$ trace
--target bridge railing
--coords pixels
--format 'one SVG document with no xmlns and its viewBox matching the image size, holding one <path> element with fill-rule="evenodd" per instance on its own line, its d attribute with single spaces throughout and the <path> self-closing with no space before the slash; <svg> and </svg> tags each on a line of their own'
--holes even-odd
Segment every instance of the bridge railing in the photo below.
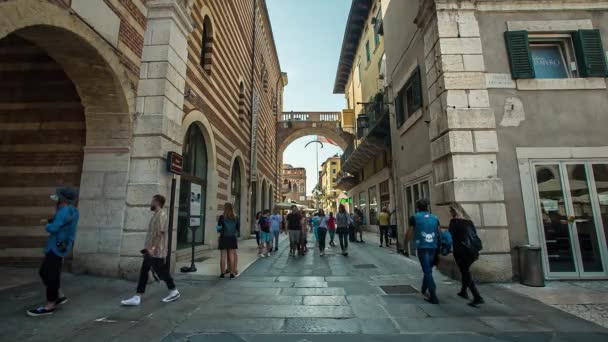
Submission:
<svg viewBox="0 0 608 342">
<path fill-rule="evenodd" d="M 341 116 L 340 118 L 341 112 L 286 112 L 281 115 L 281 122 L 294 121 L 310 121 L 314 122 L 331 121 L 341 121 Z"/>
</svg>

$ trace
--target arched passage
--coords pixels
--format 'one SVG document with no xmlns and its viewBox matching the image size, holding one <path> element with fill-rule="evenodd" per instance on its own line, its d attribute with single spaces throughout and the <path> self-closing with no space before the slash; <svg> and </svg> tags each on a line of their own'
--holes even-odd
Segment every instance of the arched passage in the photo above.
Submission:
<svg viewBox="0 0 608 342">
<path fill-rule="evenodd" d="M 26 264 L 37 263 L 44 240 L 39 228 L 40 220 L 51 216 L 55 208 L 48 198 L 56 186 L 71 185 L 79 190 L 80 200 L 79 243 L 75 244 L 74 264 L 78 270 L 86 271 L 92 268 L 99 273 L 117 272 L 123 230 L 127 177 L 129 168 L 132 125 L 130 113 L 134 112 L 134 93 L 129 82 L 129 74 L 112 48 L 85 24 L 58 7 L 47 2 L 31 0 L 0 2 L 0 48 L 3 52 L 0 61 L 0 150 L 5 162 L 1 171 L 0 198 L 15 205 L 0 212 L 1 245 L 12 252 L 3 254 L 0 262 L 12 262 L 17 255 L 20 262 Z M 106 256 L 103 267 L 97 261 L 102 254 Z"/>
<path fill-rule="evenodd" d="M 245 179 L 245 167 L 243 155 L 240 150 L 236 150 L 232 159 L 232 165 L 230 178 L 231 180 L 231 194 L 230 201 L 234 204 L 236 213 L 241 219 L 241 224 L 245 224 L 246 220 L 243 218 L 247 217 L 247 183 Z M 242 227 L 243 230 L 246 227 Z"/>
</svg>

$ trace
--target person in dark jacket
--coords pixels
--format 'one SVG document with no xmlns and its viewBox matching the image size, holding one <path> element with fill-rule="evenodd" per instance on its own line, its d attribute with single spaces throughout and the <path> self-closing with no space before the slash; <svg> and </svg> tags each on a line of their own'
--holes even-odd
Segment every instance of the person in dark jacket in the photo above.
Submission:
<svg viewBox="0 0 608 342">
<path fill-rule="evenodd" d="M 485 303 L 479 292 L 471 275 L 470 268 L 474 262 L 478 259 L 479 251 L 472 247 L 467 242 L 472 236 L 477 237 L 475 226 L 460 204 L 455 203 L 450 206 L 450 214 L 452 218 L 449 225 L 449 232 L 451 233 L 453 241 L 453 255 L 460 271 L 462 283 L 460 292 L 457 295 L 463 298 L 469 299 L 467 288 L 473 296 L 473 301 L 468 304 L 475 307 L 476 306 Z"/>
</svg>

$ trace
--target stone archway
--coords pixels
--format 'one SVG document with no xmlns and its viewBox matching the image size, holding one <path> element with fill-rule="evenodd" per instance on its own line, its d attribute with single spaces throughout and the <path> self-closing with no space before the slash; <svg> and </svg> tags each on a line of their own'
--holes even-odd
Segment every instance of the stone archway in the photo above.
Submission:
<svg viewBox="0 0 608 342">
<path fill-rule="evenodd" d="M 75 96 L 71 101 L 80 103 L 82 110 L 82 120 L 65 122 L 65 113 L 57 109 L 57 102 L 37 101 L 33 92 L 27 92 L 33 96 L 16 104 L 11 94 L 4 93 L 4 118 L 15 117 L 14 110 L 31 108 L 30 113 L 49 113 L 44 123 L 33 115 L 19 115 L 19 120 L 30 120 L 29 124 L 20 124 L 18 129 L 45 131 L 67 129 L 82 126 L 81 144 L 73 146 L 81 153 L 81 157 L 70 161 L 71 165 L 80 164 L 78 178 L 72 180 L 80 191 L 78 241 L 75 245 L 74 258 L 74 268 L 78 271 L 117 275 L 125 217 L 125 206 L 132 132 L 132 114 L 134 110 L 134 92 L 128 76 L 130 72 L 121 64 L 120 57 L 101 37 L 76 17 L 48 2 L 32 0 L 0 2 L 0 41 L 9 42 L 9 49 L 27 47 L 44 57 L 51 69 L 55 67 L 55 76 L 47 69 L 41 68 L 37 80 L 27 81 L 30 76 L 14 74 L 26 88 L 31 84 L 54 81 L 73 87 Z M 55 163 L 63 156 L 57 144 L 44 144 L 38 150 L 47 151 L 47 164 L 37 166 L 27 165 L 15 165 L 34 173 L 50 171 L 49 182 L 37 187 L 34 182 L 21 186 L 30 190 L 17 193 L 24 206 L 36 205 L 38 210 L 28 210 L 46 216 L 53 211 L 52 204 L 33 197 L 44 195 L 60 184 L 53 183 L 53 171 L 62 168 Z M 23 134 L 21 144 L 1 143 L 4 151 L 10 152 L 32 150 L 36 139 L 29 139 Z M 38 246 L 20 245 L 25 249 L 17 253 L 21 259 L 36 258 L 40 254 Z M 17 243 L 19 236 L 25 232 L 9 227 L 19 233 L 9 243 Z M 0 125 L 16 127 L 13 122 L 3 120 Z M 10 47 L 11 38 L 24 44 Z M 0 193 L 5 195 L 11 193 L 10 187 L 5 187 Z M 34 159 L 12 157 L 22 163 Z M 27 220 L 23 220 L 19 225 L 27 227 Z M 20 208 L 14 208 L 10 214 L 18 213 Z M 52 79 L 61 73 L 66 77 Z M 37 61 L 28 61 L 36 67 Z"/>
<path fill-rule="evenodd" d="M 231 168 L 230 175 L 229 179 L 231 180 L 231 198 L 233 195 L 232 191 L 233 189 L 233 184 L 235 168 L 237 166 L 240 173 L 240 209 L 237 214 L 239 217 L 242 225 L 243 225 L 249 222 L 247 218 L 248 208 L 247 202 L 248 198 L 247 193 L 248 187 L 246 177 L 246 170 L 243 155 L 241 151 L 237 149 L 234 153 L 231 162 Z M 240 228 L 244 230 L 243 226 Z"/>
</svg>

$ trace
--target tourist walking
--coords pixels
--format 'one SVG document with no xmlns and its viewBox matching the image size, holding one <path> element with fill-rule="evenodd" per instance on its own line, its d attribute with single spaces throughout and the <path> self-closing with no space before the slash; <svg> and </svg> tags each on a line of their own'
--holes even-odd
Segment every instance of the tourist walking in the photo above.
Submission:
<svg viewBox="0 0 608 342">
<path fill-rule="evenodd" d="M 255 235 L 256 241 L 258 247 L 259 249 L 260 241 L 260 231 L 259 220 L 262 214 L 262 212 L 261 211 L 256 213 L 254 222 L 253 223 L 253 230 Z"/>
<path fill-rule="evenodd" d="M 318 230 L 320 221 L 320 217 L 318 212 L 314 214 L 311 219 L 311 224 L 313 232 L 313 236 L 315 240 L 315 244 L 319 245 L 318 244 L 318 239 L 319 241 L 318 234 Z"/>
<path fill-rule="evenodd" d="M 260 229 L 260 241 L 258 245 L 259 256 L 263 258 L 264 257 L 268 257 L 272 247 L 272 236 L 270 230 L 270 210 L 264 209 L 260 217 L 258 222 Z"/>
<path fill-rule="evenodd" d="M 328 229 L 328 218 L 325 214 L 323 209 L 320 209 L 318 215 L 319 222 L 318 224 L 317 233 L 320 255 L 320 256 L 324 256 L 324 253 L 326 245 L 326 237 Z"/>
<path fill-rule="evenodd" d="M 238 274 L 237 267 L 237 259 L 238 239 L 237 239 L 240 229 L 240 222 L 234 211 L 233 205 L 230 203 L 225 203 L 223 214 L 219 217 L 218 222 L 217 229 L 219 233 L 218 244 L 218 248 L 220 251 L 220 278 L 225 278 L 225 274 L 229 274 L 231 279 L 235 278 Z"/>
<path fill-rule="evenodd" d="M 363 211 L 359 209 L 355 209 L 353 221 L 354 223 L 354 227 L 353 238 L 355 242 L 364 243 L 363 237 L 362 236 L 364 224 L 365 224 Z M 359 239 L 358 241 L 356 235 L 358 234 L 359 235 Z"/>
<path fill-rule="evenodd" d="M 340 204 L 338 212 L 336 216 L 337 232 L 342 253 L 343 256 L 348 256 L 348 244 L 349 226 L 352 225 L 352 220 L 346 210 L 343 204 Z"/>
<path fill-rule="evenodd" d="M 278 251 L 279 244 L 279 240 L 280 232 L 282 229 L 283 218 L 280 214 L 279 209 L 275 207 L 273 211 L 273 215 L 270 216 L 271 234 L 273 238 L 273 243 L 275 253 L 277 251 Z"/>
<path fill-rule="evenodd" d="M 328 224 L 328 232 L 330 237 L 330 241 L 329 244 L 331 247 L 335 247 L 334 236 L 335 238 L 336 228 L 336 220 L 332 211 L 329 213 Z"/>
<path fill-rule="evenodd" d="M 429 204 L 427 200 L 423 198 L 416 202 L 416 214 L 409 218 L 409 224 L 410 225 L 406 238 L 406 243 L 413 238 L 415 242 L 419 259 L 424 276 L 423 279 L 421 291 L 423 295 L 427 296 L 427 301 L 433 304 L 439 303 L 436 293 L 436 285 L 433 278 L 433 267 L 436 254 L 439 247 L 439 236 L 440 232 L 439 225 L 439 221 L 437 217 L 429 212 Z"/>
<path fill-rule="evenodd" d="M 390 216 L 387 208 L 383 208 L 381 212 L 379 213 L 378 218 L 380 238 L 380 243 L 379 247 L 383 247 L 383 242 L 388 248 L 389 244 L 389 232 Z"/>
<path fill-rule="evenodd" d="M 141 252 L 143 259 L 136 291 L 135 295 L 128 299 L 121 301 L 121 304 L 127 306 L 138 306 L 141 302 L 141 298 L 145 291 L 151 269 L 159 278 L 165 282 L 169 292 L 168 296 L 162 299 L 163 302 L 171 302 L 179 298 L 180 294 L 175 285 L 172 277 L 170 273 L 170 265 L 166 263 L 167 251 L 167 225 L 168 221 L 166 213 L 164 210 L 165 200 L 164 196 L 158 194 L 153 196 L 150 208 L 154 214 L 150 220 L 144 246 Z"/>
<path fill-rule="evenodd" d="M 40 269 L 39 274 L 46 288 L 46 304 L 26 312 L 30 316 L 40 316 L 53 314 L 57 306 L 67 302 L 67 298 L 61 292 L 60 288 L 63 259 L 71 250 L 74 244 L 79 216 L 78 210 L 75 206 L 77 199 L 77 193 L 73 188 L 66 187 L 56 189 L 55 194 L 51 195 L 51 199 L 56 202 L 56 211 L 54 217 L 48 220 L 46 230 L 49 235 L 44 250 L 45 256 Z"/>
<path fill-rule="evenodd" d="M 348 240 L 351 242 L 356 242 L 357 221 L 357 214 L 358 210 L 356 207 L 353 212 L 349 214 L 350 219 L 350 223 L 348 227 Z"/>
<path fill-rule="evenodd" d="M 294 204 L 291 208 L 291 212 L 287 216 L 286 223 L 287 221 L 287 229 L 289 233 L 290 247 L 290 252 L 288 256 L 295 257 L 296 253 L 300 248 L 300 242 L 302 231 L 302 226 L 303 218 L 298 209 Z"/>
<path fill-rule="evenodd" d="M 456 203 L 450 206 L 450 214 L 452 218 L 449 225 L 449 232 L 451 233 L 453 242 L 453 255 L 461 274 L 461 279 L 462 283 L 460 293 L 459 291 L 458 296 L 469 300 L 468 291 L 469 289 L 474 299 L 468 305 L 475 307 L 484 303 L 484 301 L 477 288 L 471 274 L 470 268 L 475 261 L 479 258 L 479 253 L 482 248 L 482 244 L 477 234 L 474 224 L 460 204 Z"/>
<path fill-rule="evenodd" d="M 397 251 L 399 251 L 399 247 L 397 233 L 397 214 L 396 210 L 394 210 L 390 212 L 390 216 L 389 221 L 390 221 L 389 232 L 389 241 L 388 245 L 391 246 L 393 238 L 395 240 L 396 248 Z"/>
</svg>

